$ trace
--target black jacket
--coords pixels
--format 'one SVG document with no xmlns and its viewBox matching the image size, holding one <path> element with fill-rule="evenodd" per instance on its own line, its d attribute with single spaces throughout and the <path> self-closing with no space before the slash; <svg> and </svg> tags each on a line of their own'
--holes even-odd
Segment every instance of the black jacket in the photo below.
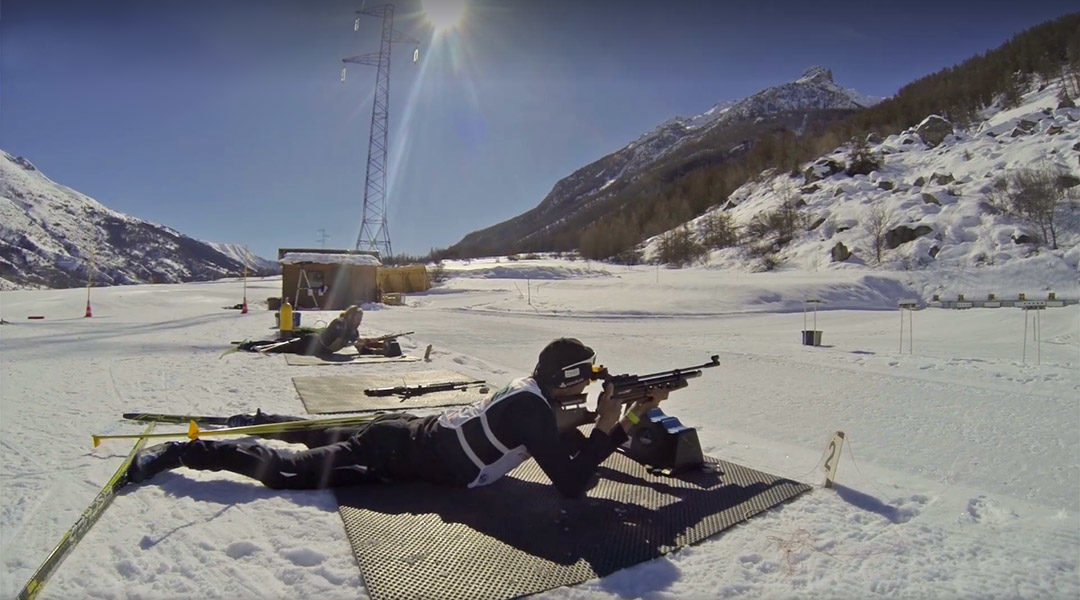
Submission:
<svg viewBox="0 0 1080 600">
<path fill-rule="evenodd" d="M 420 420 L 417 424 L 415 436 L 421 465 L 438 466 L 439 473 L 426 468 L 425 478 L 472 487 L 486 485 L 496 480 L 531 456 L 550 479 L 559 492 L 568 497 L 578 497 L 585 491 L 598 465 L 628 438 L 621 427 L 616 427 L 610 435 L 594 429 L 588 438 L 574 444 L 558 431 L 553 406 L 532 378 L 520 378 L 487 399 L 473 405 Z"/>
</svg>

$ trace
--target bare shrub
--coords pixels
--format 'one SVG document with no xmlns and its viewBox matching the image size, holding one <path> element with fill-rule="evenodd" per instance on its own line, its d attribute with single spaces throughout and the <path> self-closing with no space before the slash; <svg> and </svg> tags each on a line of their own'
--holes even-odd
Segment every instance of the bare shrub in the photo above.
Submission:
<svg viewBox="0 0 1080 600">
<path fill-rule="evenodd" d="M 777 247 L 771 242 L 757 242 L 746 245 L 747 255 L 752 258 L 757 259 L 756 270 L 761 271 L 772 271 L 779 263 L 779 259 L 777 256 Z"/>
<path fill-rule="evenodd" d="M 707 250 L 703 245 L 695 240 L 692 233 L 686 224 L 678 228 L 668 232 L 660 238 L 657 259 L 660 262 L 677 267 L 693 264 L 706 256 Z"/>
<path fill-rule="evenodd" d="M 1027 221 L 1040 229 L 1042 241 L 1054 249 L 1058 248 L 1056 215 L 1068 204 L 1068 189 L 1064 184 L 1067 174 L 1059 167 L 1045 167 L 1037 169 L 1021 169 L 998 178 L 992 185 L 992 189 L 988 196 L 993 204 L 1004 211 Z"/>
<path fill-rule="evenodd" d="M 876 263 L 879 264 L 882 262 L 882 255 L 886 245 L 886 234 L 892 219 L 889 211 L 882 204 L 877 204 L 871 210 L 867 216 L 864 227 L 870 238 L 870 245 L 875 257 Z"/>
<path fill-rule="evenodd" d="M 730 214 L 720 212 L 713 212 L 702 219 L 699 225 L 699 230 L 702 240 L 702 244 L 709 249 L 716 249 L 734 246 L 738 243 L 738 233 Z"/>
<path fill-rule="evenodd" d="M 428 275 L 431 282 L 437 284 L 446 281 L 448 278 L 445 267 L 442 261 L 439 261 L 427 269 Z"/>
<path fill-rule="evenodd" d="M 779 208 L 773 211 L 768 211 L 755 215 L 746 226 L 746 233 L 749 238 L 757 240 L 772 240 L 781 246 L 785 245 L 793 239 L 797 233 L 806 228 L 808 224 L 808 217 L 796 206 L 797 200 L 789 198 L 784 200 Z"/>
</svg>

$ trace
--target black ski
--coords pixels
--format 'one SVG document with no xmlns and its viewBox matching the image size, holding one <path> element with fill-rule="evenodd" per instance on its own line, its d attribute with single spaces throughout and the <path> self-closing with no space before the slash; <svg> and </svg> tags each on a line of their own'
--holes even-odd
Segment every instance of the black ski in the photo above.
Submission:
<svg viewBox="0 0 1080 600">
<path fill-rule="evenodd" d="M 64 534 L 45 560 L 38 568 L 16 598 L 23 600 L 35 598 L 51 575 L 66 557 L 71 550 L 85 535 L 96 522 L 115 497 L 119 489 L 128 483 L 127 471 L 136 454 L 146 444 L 146 438 L 138 441 L 121 465 L 90 504 L 71 527 Z M 156 423 L 150 423 L 142 433 L 150 434 Z"/>
<path fill-rule="evenodd" d="M 160 423 L 186 424 L 193 420 L 200 425 L 228 425 L 228 417 L 218 416 L 193 415 L 175 414 L 149 413 L 124 413 L 123 418 L 136 421 Z"/>
</svg>

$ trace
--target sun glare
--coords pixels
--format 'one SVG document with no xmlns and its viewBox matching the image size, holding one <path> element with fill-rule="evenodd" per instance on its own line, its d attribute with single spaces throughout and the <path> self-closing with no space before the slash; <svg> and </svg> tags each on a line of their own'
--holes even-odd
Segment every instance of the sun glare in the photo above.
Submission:
<svg viewBox="0 0 1080 600">
<path fill-rule="evenodd" d="M 441 32 L 453 28 L 461 22 L 466 11 L 467 0 L 420 0 L 425 15 L 430 24 L 435 28 L 436 32 Z"/>
</svg>

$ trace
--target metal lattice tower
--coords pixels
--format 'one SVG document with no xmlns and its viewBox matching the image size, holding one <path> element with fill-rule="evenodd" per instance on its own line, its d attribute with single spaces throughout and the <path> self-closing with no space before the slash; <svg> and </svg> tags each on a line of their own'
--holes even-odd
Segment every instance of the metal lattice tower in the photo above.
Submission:
<svg viewBox="0 0 1080 600">
<path fill-rule="evenodd" d="M 373 66 L 377 67 L 374 99 L 371 120 L 365 182 L 362 222 L 356 243 L 356 249 L 377 250 L 384 258 L 392 255 L 389 233 L 386 216 L 387 163 L 388 146 L 389 114 L 390 63 L 392 43 L 407 42 L 419 46 L 419 41 L 403 35 L 393 29 L 394 4 L 387 4 L 358 10 L 356 14 L 382 18 L 380 52 L 346 58 L 342 62 Z M 359 30 L 360 20 L 358 16 L 354 29 Z M 346 74 L 343 68 L 342 81 Z M 414 61 L 418 54 L 414 50 Z"/>
</svg>

